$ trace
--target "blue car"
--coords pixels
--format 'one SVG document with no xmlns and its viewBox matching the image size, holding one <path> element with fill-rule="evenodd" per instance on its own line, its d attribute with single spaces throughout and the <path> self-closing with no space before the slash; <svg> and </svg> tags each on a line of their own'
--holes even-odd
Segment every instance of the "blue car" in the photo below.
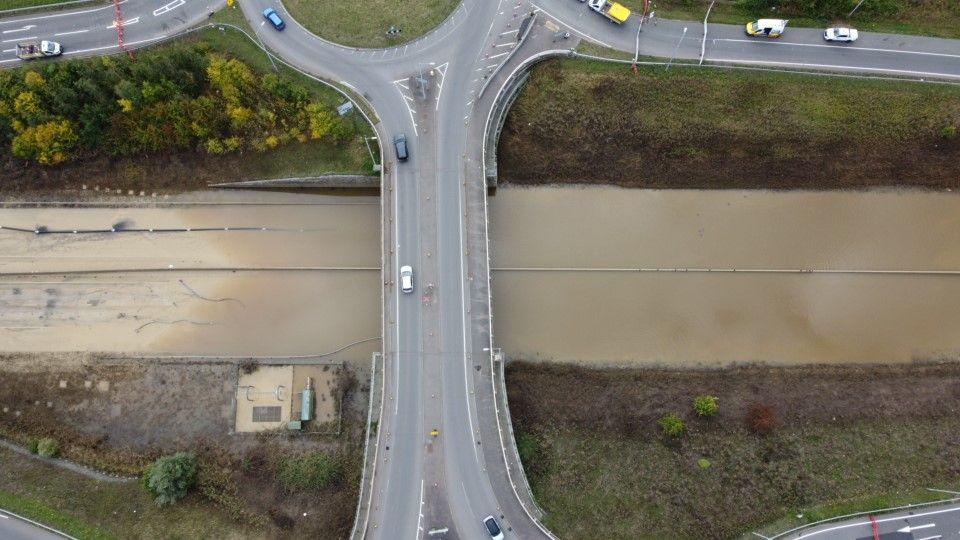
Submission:
<svg viewBox="0 0 960 540">
<path fill-rule="evenodd" d="M 285 27 L 285 23 L 276 12 L 273 8 L 268 8 L 263 11 L 264 18 L 277 30 L 282 31 Z"/>
</svg>

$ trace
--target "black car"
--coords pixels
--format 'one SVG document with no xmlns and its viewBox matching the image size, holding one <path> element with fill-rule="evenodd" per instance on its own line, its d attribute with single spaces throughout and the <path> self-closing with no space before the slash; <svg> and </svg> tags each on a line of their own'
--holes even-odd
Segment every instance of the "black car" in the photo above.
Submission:
<svg viewBox="0 0 960 540">
<path fill-rule="evenodd" d="M 404 134 L 399 135 L 395 136 L 393 141 L 394 143 L 398 161 L 406 161 L 408 158 L 408 154 L 406 138 Z"/>
</svg>

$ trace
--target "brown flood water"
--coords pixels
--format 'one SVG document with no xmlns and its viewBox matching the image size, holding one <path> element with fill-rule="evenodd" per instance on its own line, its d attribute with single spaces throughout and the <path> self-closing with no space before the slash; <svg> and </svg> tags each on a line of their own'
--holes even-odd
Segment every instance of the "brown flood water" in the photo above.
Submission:
<svg viewBox="0 0 960 540">
<path fill-rule="evenodd" d="M 506 267 L 585 268 L 727 268 L 763 270 L 960 270 L 960 197 L 950 193 L 864 192 L 651 191 L 596 188 L 502 188 L 490 201 L 495 343 L 511 357 L 606 364 L 710 365 L 755 361 L 772 363 L 841 362 L 893 362 L 960 357 L 960 275 L 760 273 L 667 273 L 498 270 Z"/>
</svg>

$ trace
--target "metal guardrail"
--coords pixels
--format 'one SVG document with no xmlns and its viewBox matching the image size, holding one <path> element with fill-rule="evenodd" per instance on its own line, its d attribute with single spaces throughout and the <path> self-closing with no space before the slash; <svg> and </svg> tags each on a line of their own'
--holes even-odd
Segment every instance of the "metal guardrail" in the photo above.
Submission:
<svg viewBox="0 0 960 540">
<path fill-rule="evenodd" d="M 375 352 L 372 356 L 368 413 L 364 449 L 364 459 L 360 482 L 361 486 L 354 523 L 350 538 L 358 540 L 364 537 L 369 519 L 370 508 L 372 497 L 380 430 L 379 421 L 382 415 L 383 401 L 383 389 L 384 379 L 382 370 L 383 362 L 383 355 Z M 374 409 L 378 411 L 376 417 L 377 424 L 374 428 Z M 371 440 L 374 448 L 372 453 L 370 450 Z"/>
</svg>

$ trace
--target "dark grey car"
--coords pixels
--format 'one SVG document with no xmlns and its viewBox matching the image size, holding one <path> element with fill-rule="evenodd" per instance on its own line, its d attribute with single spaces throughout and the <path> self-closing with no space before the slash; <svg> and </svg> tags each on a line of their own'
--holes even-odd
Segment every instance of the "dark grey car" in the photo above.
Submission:
<svg viewBox="0 0 960 540">
<path fill-rule="evenodd" d="M 408 154 L 406 138 L 404 134 L 394 136 L 394 143 L 398 161 L 406 161 L 408 158 Z"/>
</svg>

